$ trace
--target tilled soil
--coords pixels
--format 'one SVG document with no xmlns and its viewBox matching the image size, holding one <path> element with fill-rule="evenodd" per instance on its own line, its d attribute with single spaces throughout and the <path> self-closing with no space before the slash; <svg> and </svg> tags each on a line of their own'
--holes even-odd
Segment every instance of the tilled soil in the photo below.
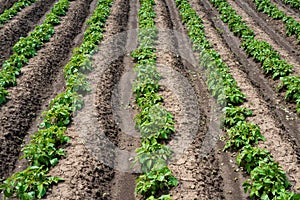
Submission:
<svg viewBox="0 0 300 200">
<path fill-rule="evenodd" d="M 26 37 L 29 31 L 32 31 L 35 26 L 39 23 L 41 17 L 43 17 L 47 11 L 51 8 L 56 0 L 38 0 L 38 1 L 29 6 L 25 8 L 20 12 L 19 12 L 17 16 L 12 19 L 2 27 L 0 27 L 0 66 L 2 67 L 3 62 L 13 53 L 12 48 L 17 41 L 18 41 L 20 37 Z"/>
<path fill-rule="evenodd" d="M 134 62 L 129 54 L 138 46 L 137 35 L 139 1 L 115 0 L 105 27 L 104 40 L 101 44 L 98 52 L 92 57 L 94 70 L 87 75 L 91 84 L 91 92 L 84 96 L 85 107 L 74 115 L 73 121 L 66 133 L 72 140 L 64 146 L 67 155 L 50 171 L 50 175 L 62 177 L 64 180 L 47 192 L 45 199 L 108 199 L 123 200 L 142 199 L 134 194 L 135 180 L 140 173 L 139 166 L 131 166 L 135 154 L 134 150 L 140 146 L 140 137 L 133 118 L 139 111 L 136 107 L 131 89 L 136 76 L 133 70 Z M 156 24 L 159 29 L 157 47 L 157 67 L 163 78 L 160 82 L 161 88 L 160 93 L 164 98 L 163 106 L 175 116 L 176 131 L 166 143 L 174 150 L 173 158 L 168 165 L 180 184 L 169 192 L 174 199 L 182 199 L 186 200 L 199 199 L 227 200 L 248 199 L 248 195 L 243 192 L 242 183 L 248 176 L 238 168 L 235 161 L 236 154 L 229 152 L 223 152 L 224 142 L 220 139 L 226 135 L 220 129 L 220 110 L 207 90 L 205 72 L 198 67 L 197 53 L 193 52 L 185 27 L 182 23 L 177 9 L 173 0 L 155 0 Z M 5 177 L 27 166 L 25 161 L 16 162 L 25 138 L 37 129 L 37 125 L 40 121 L 41 110 L 46 109 L 50 99 L 60 92 L 64 90 L 63 67 L 71 56 L 71 50 L 80 44 L 86 27 L 84 23 L 92 13 L 98 0 L 72 0 L 67 16 L 62 18 L 62 23 L 55 28 L 56 32 L 54 36 L 22 70 L 22 74 L 18 79 L 18 85 L 9 90 L 10 96 L 8 102 L 0 108 L 0 177 Z M 258 124 L 267 141 L 258 145 L 269 150 L 284 169 L 293 185 L 293 192 L 300 184 L 299 156 L 300 157 L 299 117 L 294 114 L 294 105 L 283 102 L 283 94 L 277 94 L 276 87 L 278 82 L 264 76 L 259 64 L 247 57 L 240 46 L 240 42 L 216 16 L 220 16 L 207 0 L 200 1 L 192 0 L 190 2 L 204 22 L 207 38 L 221 55 L 225 63 L 230 67 L 232 76 L 236 79 L 240 88 L 247 96 L 248 101 L 244 105 L 253 110 L 254 116 L 248 120 Z M 251 0 L 229 2 L 257 34 L 257 38 L 266 40 L 291 63 L 299 66 L 299 47 L 293 37 L 284 36 L 283 24 L 254 11 Z M 35 25 L 39 24 L 55 0 L 37 1 L 37 2 L 22 11 L 17 17 L 0 29 L 0 42 L 0 63 L 11 54 L 11 48 L 20 36 L 26 35 Z M 0 11 L 10 3 L 1 4 L 6 1 L 0 0 Z M 300 74 L 298 68 L 294 74 Z M 24 18 L 31 22 L 25 23 Z"/>
</svg>

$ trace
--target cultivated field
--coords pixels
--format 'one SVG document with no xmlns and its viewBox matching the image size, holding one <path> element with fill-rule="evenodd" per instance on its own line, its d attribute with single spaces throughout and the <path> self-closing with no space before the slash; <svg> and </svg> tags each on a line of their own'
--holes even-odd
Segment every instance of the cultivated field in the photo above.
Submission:
<svg viewBox="0 0 300 200">
<path fill-rule="evenodd" d="M 129 200 L 138 199 L 231 200 L 252 199 L 299 200 L 300 177 L 300 4 L 295 0 L 129 0 L 0 0 L 0 192 L 0 200 L 6 196 L 15 199 L 98 199 Z"/>
</svg>

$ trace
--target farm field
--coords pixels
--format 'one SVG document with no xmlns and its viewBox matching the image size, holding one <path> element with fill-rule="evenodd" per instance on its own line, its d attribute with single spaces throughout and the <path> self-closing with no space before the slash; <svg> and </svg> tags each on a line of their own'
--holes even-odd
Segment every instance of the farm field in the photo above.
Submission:
<svg viewBox="0 0 300 200">
<path fill-rule="evenodd" d="M 300 5 L 291 0 L 150 0 L 0 0 L 0 199 L 46 199 L 50 200 L 71 199 L 89 199 L 130 200 L 137 199 L 230 200 L 255 199 L 296 200 L 300 198 Z"/>
</svg>

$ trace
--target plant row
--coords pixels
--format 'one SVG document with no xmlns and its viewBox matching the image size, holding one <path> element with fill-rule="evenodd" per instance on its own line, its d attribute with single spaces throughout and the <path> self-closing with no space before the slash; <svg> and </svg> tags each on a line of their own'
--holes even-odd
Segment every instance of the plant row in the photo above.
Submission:
<svg viewBox="0 0 300 200">
<path fill-rule="evenodd" d="M 300 9 L 300 1 L 298 0 L 282 0 L 284 3 L 289 5 L 294 8 Z"/>
<path fill-rule="evenodd" d="M 295 199 L 296 195 L 288 190 L 291 184 L 288 181 L 285 173 L 279 165 L 275 162 L 270 153 L 264 149 L 253 146 L 260 141 L 265 141 L 265 137 L 261 135 L 259 126 L 253 123 L 247 122 L 247 117 L 252 116 L 252 110 L 242 107 L 242 103 L 246 101 L 246 96 L 240 90 L 234 78 L 230 75 L 228 66 L 222 60 L 220 56 L 212 47 L 205 35 L 203 22 L 189 3 L 188 0 L 176 0 L 176 4 L 179 9 L 182 20 L 186 27 L 194 48 L 199 54 L 200 67 L 205 69 L 207 78 L 207 85 L 212 94 L 217 100 L 218 104 L 224 107 L 224 119 L 222 119 L 224 126 L 224 130 L 228 133 L 224 150 L 234 150 L 238 152 L 237 161 L 238 165 L 246 170 L 251 176 L 243 184 L 245 192 L 250 191 L 250 197 L 260 198 L 266 200 L 270 199 L 277 200 L 282 200 Z"/>
<path fill-rule="evenodd" d="M 22 150 L 23 154 L 22 158 L 26 159 L 30 165 L 28 168 L 20 172 L 15 173 L 10 177 L 6 179 L 0 187 L 4 192 L 5 197 L 15 197 L 24 200 L 29 200 L 43 197 L 46 193 L 47 188 L 61 180 L 60 178 L 47 175 L 51 167 L 55 166 L 60 158 L 65 156 L 65 152 L 61 147 L 62 144 L 68 142 L 69 138 L 64 134 L 71 121 L 74 112 L 82 108 L 83 104 L 82 97 L 85 93 L 89 91 L 89 83 L 86 76 L 83 73 L 88 70 L 92 70 L 91 65 L 90 57 L 97 49 L 99 43 L 102 39 L 106 20 L 110 13 L 110 8 L 112 4 L 112 0 L 99 0 L 96 8 L 91 18 L 87 21 L 88 27 L 85 32 L 83 42 L 80 47 L 74 49 L 72 57 L 70 61 L 65 67 L 64 73 L 66 81 L 66 90 L 58 95 L 50 101 L 49 110 L 42 112 L 43 121 L 40 125 L 39 130 L 31 136 L 31 140 Z"/>
<path fill-rule="evenodd" d="M 49 41 L 50 38 L 54 35 L 55 31 L 54 26 L 60 24 L 60 17 L 65 16 L 69 6 L 69 0 L 59 0 L 53 7 L 50 13 L 47 14 L 45 19 L 41 25 L 35 27 L 35 29 L 26 37 L 21 37 L 17 43 L 13 47 L 13 55 L 9 56 L 11 57 L 3 63 L 2 68 L 0 72 L 0 105 L 6 102 L 6 96 L 9 95 L 7 89 L 8 87 L 16 85 L 17 81 L 16 81 L 18 74 L 20 76 L 21 68 L 29 62 L 29 59 L 37 55 L 37 51 L 42 47 L 44 43 Z"/>
<path fill-rule="evenodd" d="M 255 2 L 257 10 L 266 14 L 274 19 L 279 19 L 283 20 L 284 23 L 286 28 L 286 35 L 289 36 L 295 35 L 299 41 L 300 39 L 300 23 L 296 21 L 293 17 L 289 16 L 288 16 L 282 11 L 278 9 L 278 7 L 269 0 L 253 0 L 251 1 Z"/>
<path fill-rule="evenodd" d="M 281 78 L 281 83 L 278 88 L 286 91 L 285 98 L 287 100 L 296 103 L 296 111 L 300 114 L 300 88 L 299 90 L 300 76 L 292 76 L 290 75 L 293 71 L 294 66 L 288 64 L 286 60 L 281 59 L 278 51 L 274 50 L 272 46 L 268 43 L 266 41 L 254 39 L 255 35 L 253 30 L 249 28 L 245 22 L 243 21 L 241 16 L 237 15 L 235 10 L 224 0 L 209 0 L 217 9 L 221 15 L 220 17 L 223 22 L 227 23 L 229 28 L 234 34 L 242 39 L 242 47 L 244 47 L 246 53 L 257 61 L 261 63 L 264 72 L 267 76 L 271 75 L 273 79 Z"/>
<path fill-rule="evenodd" d="M 37 1 L 35 0 L 19 0 L 18 2 L 14 3 L 14 5 L 10 8 L 5 10 L 0 16 L 0 27 L 6 23 L 11 19 L 18 14 L 18 12 L 22 10 L 24 8 L 31 5 L 33 3 Z"/>
<path fill-rule="evenodd" d="M 143 173 L 137 179 L 135 193 L 143 195 L 144 198 L 148 200 L 153 200 L 157 199 L 162 200 L 167 200 L 171 199 L 170 194 L 161 195 L 163 191 L 170 189 L 172 187 L 177 186 L 178 182 L 176 178 L 172 174 L 171 170 L 168 168 L 167 164 L 171 157 L 172 153 L 171 148 L 159 142 L 168 139 L 170 135 L 174 132 L 174 117 L 166 109 L 162 107 L 163 97 L 158 94 L 160 88 L 159 81 L 161 77 L 157 70 L 156 63 L 156 42 L 158 35 L 154 20 L 156 15 L 153 9 L 154 4 L 154 0 L 140 0 L 140 9 L 138 13 L 139 23 L 139 28 L 138 37 L 139 47 L 131 54 L 137 63 L 134 68 L 137 75 L 133 88 L 133 92 L 135 95 L 135 100 L 138 107 L 141 111 L 136 117 L 136 125 L 140 130 L 142 141 L 141 147 L 136 149 L 137 155 L 134 162 L 140 164 Z"/>
</svg>

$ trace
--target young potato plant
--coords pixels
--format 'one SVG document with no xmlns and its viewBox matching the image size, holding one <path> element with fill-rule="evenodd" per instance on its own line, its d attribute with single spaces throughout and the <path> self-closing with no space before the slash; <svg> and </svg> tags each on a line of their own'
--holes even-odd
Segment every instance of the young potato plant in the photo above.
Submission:
<svg viewBox="0 0 300 200">
<path fill-rule="evenodd" d="M 223 109 L 224 117 L 224 126 L 228 128 L 235 126 L 238 122 L 242 121 L 246 121 L 246 118 L 252 116 L 252 111 L 249 109 L 244 107 L 238 106 L 234 107 L 226 107 Z"/>
<path fill-rule="evenodd" d="M 142 145 L 141 147 L 136 149 L 137 156 L 135 158 L 134 163 L 140 163 L 141 165 L 142 172 L 145 173 L 150 172 L 153 168 L 157 168 L 157 166 L 167 166 L 168 159 L 169 160 L 170 160 L 172 153 L 170 147 L 158 143 L 157 139 L 153 138 L 150 139 L 146 138 L 142 140 Z"/>
<path fill-rule="evenodd" d="M 149 197 L 154 198 L 150 196 L 153 196 L 155 197 L 158 192 L 163 191 L 172 187 L 176 187 L 178 184 L 178 182 L 176 178 L 172 176 L 172 172 L 167 168 L 169 167 L 166 166 L 162 167 L 152 168 L 152 170 L 151 171 L 139 176 L 136 181 L 137 183 L 136 190 L 135 188 L 135 193 L 139 193 L 149 198 Z"/>
<path fill-rule="evenodd" d="M 24 154 L 23 158 L 27 159 L 32 166 L 29 167 L 25 170 L 16 173 L 6 179 L 0 187 L 4 192 L 5 197 L 16 197 L 22 200 L 29 200 L 43 197 L 46 193 L 47 188 L 63 179 L 56 177 L 51 177 L 47 175 L 51 167 L 57 164 L 59 159 L 65 156 L 65 151 L 59 147 L 69 141 L 69 137 L 65 136 L 66 129 L 70 123 L 74 112 L 82 108 L 83 104 L 82 98 L 82 94 L 89 91 L 87 79 L 83 72 L 91 69 L 91 64 L 87 59 L 96 49 L 98 43 L 102 40 L 102 36 L 98 42 L 92 37 L 85 37 L 82 45 L 74 50 L 76 58 L 71 58 L 71 61 L 65 67 L 66 91 L 59 94 L 50 102 L 49 109 L 43 112 L 43 121 L 40 125 L 40 129 L 32 135 L 30 142 L 22 149 Z M 96 20 L 90 20 L 88 25 L 94 29 L 86 28 L 90 34 L 98 35 L 99 30 L 102 34 L 104 30 L 105 21 L 109 15 L 110 8 L 112 4 L 112 0 L 99 0 L 96 8 L 91 18 Z M 67 7 L 67 1 L 63 0 L 56 4 L 54 11 L 64 15 Z M 98 23 L 97 19 L 104 23 Z"/>
<path fill-rule="evenodd" d="M 265 141 L 265 138 L 261 135 L 259 126 L 255 124 L 246 122 L 244 121 L 239 121 L 239 122 L 228 130 L 228 138 L 225 145 L 224 150 L 230 149 L 237 150 L 238 150 L 247 145 L 258 144 L 258 141 Z"/>
<path fill-rule="evenodd" d="M 262 149 L 258 147 L 253 147 L 250 145 L 245 145 L 240 151 L 237 157 L 237 163 L 239 166 L 244 168 L 249 174 L 257 167 L 258 167 L 260 162 L 266 162 L 266 163 L 270 162 L 274 162 L 274 161 L 270 152 L 264 149 Z"/>
<path fill-rule="evenodd" d="M 37 198 L 42 198 L 46 193 L 47 188 L 54 184 L 55 184 L 64 179 L 57 177 L 51 177 L 47 175 L 49 169 L 44 169 L 44 166 L 37 167 L 39 166 L 31 166 L 26 169 L 20 172 L 15 173 L 10 177 L 6 179 L 2 185 L 0 185 L 0 190 L 4 190 L 4 200 L 8 198 L 18 198 L 22 200 L 33 200 Z"/>
<path fill-rule="evenodd" d="M 285 173 L 278 164 L 279 163 L 271 162 L 267 162 L 261 161 L 257 167 L 252 170 L 250 174 L 250 178 L 243 183 L 243 185 L 245 192 L 251 191 L 250 192 L 250 197 L 259 197 L 262 199 L 270 200 L 281 195 L 286 193 L 286 189 L 288 189 L 291 185 L 289 181 L 288 181 Z M 288 194 L 293 196 L 293 193 Z"/>
<path fill-rule="evenodd" d="M 281 82 L 278 86 L 279 90 L 280 89 L 286 90 L 285 95 L 285 99 L 288 100 L 295 101 L 296 103 L 296 108 L 298 113 L 300 113 L 300 77 L 298 76 L 290 76 L 286 77 L 283 77 L 281 78 Z"/>
</svg>

